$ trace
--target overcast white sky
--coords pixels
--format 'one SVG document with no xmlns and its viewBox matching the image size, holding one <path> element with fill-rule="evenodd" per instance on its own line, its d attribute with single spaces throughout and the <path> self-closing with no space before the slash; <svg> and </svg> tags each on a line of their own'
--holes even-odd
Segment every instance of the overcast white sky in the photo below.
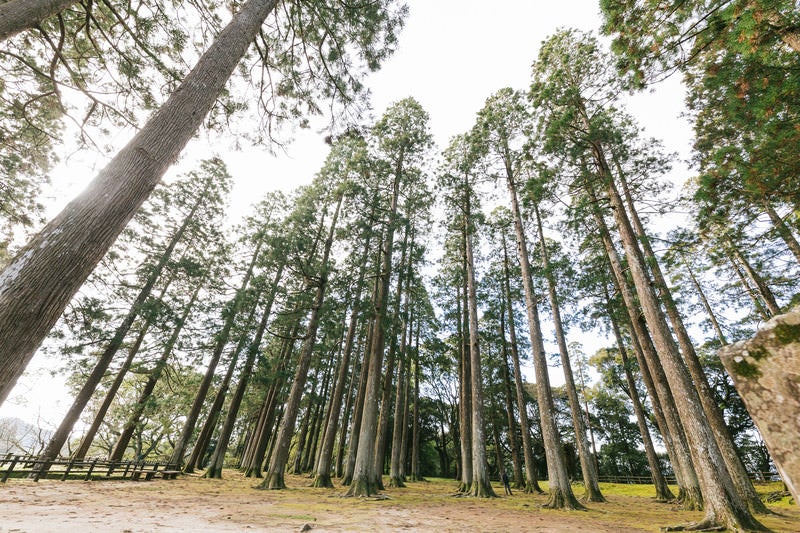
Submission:
<svg viewBox="0 0 800 533">
<path fill-rule="evenodd" d="M 380 116 L 389 104 L 409 96 L 415 97 L 430 115 L 432 130 L 439 148 L 443 148 L 452 136 L 468 130 L 487 97 L 502 87 L 527 88 L 530 80 L 530 66 L 537 54 L 540 42 L 561 26 L 598 31 L 600 18 L 597 0 L 561 0 L 555 3 L 526 0 L 408 0 L 410 14 L 400 38 L 399 50 L 379 71 L 366 81 L 373 94 L 374 116 Z M 258 150 L 222 154 L 237 181 L 233 193 L 233 216 L 239 216 L 268 189 L 290 189 L 307 182 L 320 167 L 327 153 L 322 134 L 312 131 L 301 131 L 285 155 L 277 158 Z M 677 80 L 670 80 L 651 94 L 638 95 L 630 99 L 629 111 L 636 115 L 649 135 L 662 139 L 669 150 L 687 154 L 690 137 L 689 125 L 678 117 L 683 108 L 683 93 Z M 24 377 L 9 399 L 0 409 L 0 416 L 19 416 L 30 420 L 40 414 L 44 422 L 57 424 L 71 402 L 64 394 L 42 395 L 41 391 L 62 392 L 64 387 L 40 370 L 47 363 L 35 357 L 29 374 Z M 72 177 L 59 184 L 54 205 L 66 203 L 95 173 L 79 166 L 80 156 L 72 158 Z M 675 178 L 683 182 L 686 177 L 679 167 Z"/>
</svg>

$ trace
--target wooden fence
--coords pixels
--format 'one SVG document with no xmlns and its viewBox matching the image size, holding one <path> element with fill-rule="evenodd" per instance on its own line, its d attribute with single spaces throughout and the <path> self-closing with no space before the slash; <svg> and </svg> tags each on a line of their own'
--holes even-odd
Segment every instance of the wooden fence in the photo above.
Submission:
<svg viewBox="0 0 800 533">
<path fill-rule="evenodd" d="M 6 482 L 10 477 L 19 478 L 28 478 L 34 481 L 41 479 L 80 479 L 84 480 L 103 479 L 151 480 L 155 477 L 161 477 L 165 479 L 174 479 L 180 472 L 178 465 L 156 461 L 110 461 L 98 458 L 65 458 L 45 459 L 38 456 L 9 454 L 0 457 L 0 482 Z"/>
</svg>

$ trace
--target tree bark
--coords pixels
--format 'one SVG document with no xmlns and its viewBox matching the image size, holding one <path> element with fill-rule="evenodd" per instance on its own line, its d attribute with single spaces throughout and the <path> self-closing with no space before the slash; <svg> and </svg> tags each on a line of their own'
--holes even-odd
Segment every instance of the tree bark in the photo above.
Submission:
<svg viewBox="0 0 800 533">
<path fill-rule="evenodd" d="M 80 286 L 95 267 L 199 127 L 249 46 L 258 33 L 264 20 L 274 10 L 277 0 L 248 0 L 233 17 L 181 84 L 147 123 L 98 175 L 83 193 L 71 202 L 16 255 L 0 275 L 0 337 L 4 345 L 0 355 L 0 404 L 4 401 L 40 344 Z"/>
<path fill-rule="evenodd" d="M 205 473 L 204 478 L 221 478 L 225 455 L 234 426 L 252 371 L 269 318 L 274 300 L 284 267 L 284 263 L 282 259 L 277 268 L 269 298 L 265 304 L 261 320 L 254 338 L 248 347 L 246 360 L 239 377 L 239 381 L 230 402 L 225 420 L 217 440 L 217 444 Z"/>
<path fill-rule="evenodd" d="M 388 223 L 381 253 L 380 272 L 377 280 L 376 293 L 374 300 L 373 327 L 362 417 L 352 481 L 346 496 L 370 496 L 378 492 L 375 482 L 376 474 L 374 470 L 374 451 L 377 432 L 378 406 L 378 395 L 380 388 L 380 377 L 383 367 L 383 354 L 385 343 L 386 317 L 392 270 L 392 256 L 400 187 L 400 182 L 403 175 L 403 154 L 401 150 L 393 178 L 392 193 L 388 215 Z"/>
<path fill-rule="evenodd" d="M 182 238 L 193 219 L 206 194 L 202 194 L 173 236 L 140 290 L 122 322 L 116 329 L 112 338 L 99 358 L 92 371 L 80 390 L 67 413 L 42 454 L 45 459 L 51 459 L 58 456 L 72 429 L 91 398 L 122 344 L 130 329 L 150 295 L 157 281 L 166 267 L 177 244 Z M 40 466 L 40 472 L 46 472 L 48 467 L 46 462 Z M 5 400 L 3 394 L 0 390 L 0 405 Z M 2 377 L 0 377 L 0 387 L 2 387 Z"/>
<path fill-rule="evenodd" d="M 531 437 L 521 371 L 513 306 L 511 297 L 509 260 L 505 232 L 502 236 L 504 271 L 504 278 L 505 300 L 509 317 L 508 325 L 512 364 L 513 368 L 517 409 L 519 413 L 519 419 L 525 467 L 525 484 L 524 489 L 525 493 L 543 493 L 537 478 L 533 452 L 533 445 Z"/>
<path fill-rule="evenodd" d="M 469 330 L 471 382 L 472 440 L 472 484 L 469 491 L 470 495 L 483 498 L 496 496 L 491 485 L 486 454 L 486 442 L 484 432 L 483 408 L 484 401 L 482 381 L 481 359 L 478 327 L 477 296 L 472 238 L 475 230 L 472 218 L 470 197 L 472 193 L 467 182 L 465 196 L 465 242 L 467 293 L 467 310 Z"/>
<path fill-rule="evenodd" d="M 646 263 L 652 276 L 655 287 L 659 292 L 660 300 L 666 310 L 672 328 L 677 338 L 680 349 L 696 389 L 709 424 L 737 491 L 753 513 L 765 514 L 769 511 L 759 497 L 738 454 L 734 443 L 695 350 L 694 345 L 684 325 L 683 320 L 662 272 L 657 258 L 651 246 L 643 224 L 640 219 L 622 170 L 618 166 L 618 171 L 632 227 L 642 246 Z M 611 204 L 622 207 L 622 199 L 616 195 Z M 610 192 L 616 192 L 613 183 L 609 188 Z"/>
<path fill-rule="evenodd" d="M 34 28 L 46 19 L 58 13 L 79 2 L 75 0 L 9 0 L 4 3 L 0 3 L 0 42 L 4 41 L 23 31 Z"/>
<path fill-rule="evenodd" d="M 258 488 L 265 489 L 285 489 L 284 474 L 289 455 L 289 446 L 294 434 L 297 417 L 304 390 L 313 353 L 317 340 L 317 334 L 320 318 L 320 311 L 322 307 L 326 291 L 329 272 L 329 262 L 330 252 L 335 235 L 336 227 L 344 195 L 339 191 L 336 198 L 336 205 L 322 255 L 319 277 L 305 336 L 305 340 L 297 363 L 297 367 L 291 389 L 284 410 L 284 415 L 277 438 L 276 445 L 265 479 Z"/>
<path fill-rule="evenodd" d="M 636 384 L 630 366 L 626 348 L 618 322 L 612 311 L 610 303 L 610 296 L 606 290 L 606 305 L 614 334 L 622 361 L 628 387 L 627 391 L 632 403 L 648 461 L 656 492 L 656 500 L 661 501 L 671 501 L 675 499 L 661 470 L 660 463 L 654 447 L 644 412 L 644 408 L 638 394 Z"/>
<path fill-rule="evenodd" d="M 554 327 L 562 365 L 566 389 L 584 483 L 585 491 L 582 501 L 599 502 L 606 502 L 599 486 L 599 476 L 587 437 L 586 425 L 583 419 L 581 407 L 578 397 L 573 374 L 560 311 L 560 305 L 554 275 L 551 268 L 543 227 L 541 216 L 538 205 L 534 204 L 533 209 L 539 239 L 541 259 L 547 282 Z"/>
<path fill-rule="evenodd" d="M 359 273 L 356 280 L 355 289 L 346 337 L 331 403 L 330 416 L 326 426 L 319 457 L 315 470 L 315 478 L 312 486 L 319 487 L 334 488 L 331 479 L 331 463 L 333 448 L 338 428 L 345 386 L 350 369 L 350 358 L 353 348 L 360 316 L 360 305 L 366 271 L 367 260 L 372 233 L 367 231 L 359 264 Z"/>
<path fill-rule="evenodd" d="M 507 186 L 510 198 L 524 289 L 530 336 L 536 378 L 541 427 L 548 467 L 549 499 L 546 508 L 583 509 L 583 505 L 578 502 L 572 491 L 566 466 L 563 448 L 555 419 L 555 409 L 549 379 L 536 299 L 528 257 L 527 246 L 517 196 L 515 180 L 512 173 L 507 169 Z"/>
<path fill-rule="evenodd" d="M 644 258 L 637 244 L 636 237 L 610 173 L 602 146 L 596 141 L 591 141 L 591 148 L 598 174 L 606 190 L 613 214 L 628 261 L 629 268 L 641 307 L 671 386 L 677 392 L 674 397 L 684 425 L 703 493 L 706 515 L 703 523 L 723 525 L 729 527 L 758 530 L 763 530 L 763 526 L 752 516 L 745 501 L 738 494 L 701 403 L 700 398 L 683 361 L 664 317 L 648 276 Z"/>
<path fill-rule="evenodd" d="M 213 352 L 202 381 L 198 389 L 190 411 L 187 415 L 181 434 L 176 442 L 169 462 L 181 469 L 184 459 L 184 453 L 194 431 L 196 424 L 212 383 L 214 375 L 222 353 L 227 342 L 249 283 L 264 240 L 259 239 L 239 289 L 234 297 L 231 307 L 227 311 L 227 315 L 222 328 L 216 336 L 216 340 Z"/>
<path fill-rule="evenodd" d="M 193 308 L 203 284 L 204 279 L 196 285 L 189 302 L 184 309 L 163 349 L 161 356 L 152 369 L 131 414 L 126 422 L 122 431 L 109 457 L 112 462 L 121 461 L 131 439 L 150 398 L 153 393 L 176 343 Z M 140 460 L 144 457 L 136 457 L 135 460 Z"/>
</svg>

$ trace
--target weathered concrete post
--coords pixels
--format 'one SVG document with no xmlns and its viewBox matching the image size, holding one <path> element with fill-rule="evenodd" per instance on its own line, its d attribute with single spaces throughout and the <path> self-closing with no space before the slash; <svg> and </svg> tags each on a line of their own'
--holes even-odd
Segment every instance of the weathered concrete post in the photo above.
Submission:
<svg viewBox="0 0 800 533">
<path fill-rule="evenodd" d="M 735 386 L 762 435 L 782 478 L 798 505 L 800 505 L 800 432 L 800 307 L 796 307 L 788 313 L 774 317 L 762 327 L 752 339 L 721 348 L 719 354 L 725 367 L 733 379 Z"/>
</svg>

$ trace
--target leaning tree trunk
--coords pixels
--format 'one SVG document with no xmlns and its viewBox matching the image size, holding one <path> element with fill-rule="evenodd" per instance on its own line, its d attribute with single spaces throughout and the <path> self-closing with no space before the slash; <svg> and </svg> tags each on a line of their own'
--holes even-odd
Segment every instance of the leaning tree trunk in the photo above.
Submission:
<svg viewBox="0 0 800 533">
<path fill-rule="evenodd" d="M 511 354 L 514 375 L 516 399 L 521 433 L 526 476 L 524 489 L 526 493 L 543 493 L 537 478 L 533 452 L 533 448 L 527 412 L 527 407 L 522 382 L 522 377 L 516 330 L 510 285 L 510 277 L 509 260 L 507 248 L 505 232 L 502 236 L 504 269 L 504 283 L 505 299 L 509 320 L 508 325 Z"/>
<path fill-rule="evenodd" d="M 289 391 L 283 392 L 288 385 L 285 380 L 275 377 L 262 407 L 263 420 L 257 434 L 253 436 L 252 447 L 252 454 L 247 463 L 243 463 L 245 476 L 261 478 L 263 465 L 270 440 L 274 435 L 273 427 L 275 427 L 277 408 Z M 293 351 L 297 332 L 293 332 L 282 343 L 276 375 L 281 375 L 289 365 Z"/>
<path fill-rule="evenodd" d="M 697 476 L 681 419 L 674 401 L 673 394 L 646 325 L 640 318 L 639 305 L 625 275 L 621 260 L 611 239 L 609 230 L 603 217 L 598 208 L 598 200 L 592 190 L 587 186 L 587 192 L 593 205 L 592 214 L 596 224 L 596 230 L 605 250 L 612 274 L 612 279 L 621 295 L 633 334 L 632 342 L 640 347 L 636 351 L 645 384 L 652 399 L 657 421 L 659 421 L 659 410 L 663 415 L 664 423 L 659 425 L 680 489 L 679 498 L 687 509 L 702 509 L 702 497 Z"/>
<path fill-rule="evenodd" d="M 657 501 L 671 501 L 675 499 L 661 470 L 660 464 L 652 440 L 644 412 L 644 408 L 640 399 L 630 366 L 625 345 L 619 325 L 611 307 L 610 296 L 605 288 L 606 307 L 613 331 L 622 360 L 628 387 L 628 395 L 632 402 L 637 422 L 645 449 L 646 455 L 655 487 Z M 655 405 L 658 400 L 654 400 Z"/>
<path fill-rule="evenodd" d="M 265 479 L 259 486 L 260 489 L 285 489 L 284 474 L 289 455 L 289 448 L 292 439 L 313 353 L 317 340 L 317 334 L 320 318 L 320 311 L 322 307 L 326 291 L 329 271 L 329 257 L 335 234 L 337 222 L 343 199 L 343 193 L 339 192 L 336 199 L 336 205 L 322 255 L 319 277 L 308 323 L 303 346 L 297 362 L 297 367 L 291 389 L 285 406 L 284 415 L 277 438 L 275 447 Z"/>
<path fill-rule="evenodd" d="M 606 502 L 599 486 L 599 476 L 587 436 L 586 424 L 583 419 L 581 407 L 576 388 L 567 346 L 566 339 L 560 312 L 560 307 L 555 280 L 555 276 L 551 268 L 541 217 L 538 205 L 534 204 L 533 208 L 539 240 L 542 265 L 547 281 L 554 327 L 565 379 L 565 386 L 568 398 L 584 484 L 585 490 L 583 501 L 598 502 Z"/>
<path fill-rule="evenodd" d="M 116 329 L 112 338 L 99 358 L 92 371 L 80 390 L 67 413 L 42 454 L 44 459 L 51 459 L 58 456 L 71 431 L 88 403 L 117 353 L 130 329 L 150 295 L 156 283 L 165 269 L 176 246 L 182 238 L 206 195 L 202 194 L 171 239 L 155 266 L 151 270 L 145 282 L 120 325 Z M 47 472 L 48 465 L 46 461 L 40 466 L 40 472 Z M 5 401 L 1 390 L 0 391 L 0 405 Z"/>
<path fill-rule="evenodd" d="M 714 311 L 710 304 L 702 287 L 699 281 L 696 277 L 690 265 L 686 261 L 683 257 L 681 259 L 698 296 L 702 305 L 706 312 L 721 345 L 724 346 L 728 344 L 728 342 Z"/>
<path fill-rule="evenodd" d="M 510 198 L 522 276 L 536 379 L 541 428 L 548 468 L 549 500 L 545 507 L 552 508 L 583 509 L 583 505 L 578 502 L 572 491 L 566 465 L 563 448 L 555 419 L 555 408 L 551 390 L 538 313 L 537 300 L 533 285 L 526 241 L 517 197 L 516 186 L 513 175 L 508 168 L 507 177 L 507 185 Z"/>
<path fill-rule="evenodd" d="M 782 218 L 775 210 L 770 202 L 764 197 L 762 204 L 776 231 L 784 241 L 798 263 L 800 265 L 800 243 L 794 235 L 789 227 Z"/>
<path fill-rule="evenodd" d="M 174 329 L 163 349 L 162 354 L 151 370 L 146 383 L 134 407 L 133 411 L 128 418 L 120 435 L 109 457 L 109 461 L 116 462 L 121 460 L 135 431 L 159 380 L 164 370 L 186 322 L 196 302 L 198 296 L 204 284 L 204 280 L 200 280 L 196 285 L 189 302 L 185 307 L 182 314 L 178 319 Z"/>
<path fill-rule="evenodd" d="M 26 30 L 34 28 L 46 19 L 64 10 L 74 4 L 80 3 L 76 0 L 9 0 L 4 3 L 0 3 L 0 42 Z"/>
<path fill-rule="evenodd" d="M 274 10 L 277 0 L 248 0 L 233 17 L 177 89 L 124 148 L 115 156 L 86 189 L 41 230 L 11 261 L 0 275 L 0 336 L 4 347 L 0 354 L 0 404 L 5 399 L 37 349 L 73 296 L 113 243 L 200 126 L 252 41 L 258 34 L 264 20 Z"/>
<path fill-rule="evenodd" d="M 648 276 L 645 261 L 638 246 L 636 237 L 618 193 L 615 188 L 603 150 L 599 142 L 593 140 L 591 148 L 599 178 L 605 187 L 627 259 L 629 269 L 644 316 L 650 329 L 663 366 L 671 386 L 676 392 L 674 397 L 681 416 L 693 456 L 704 498 L 706 515 L 701 525 L 706 526 L 722 525 L 734 528 L 764 530 L 763 526 L 752 516 L 745 501 L 738 494 L 701 403 L 700 398 L 666 322 Z"/>
<path fill-rule="evenodd" d="M 212 383 L 221 355 L 227 343 L 234 323 L 243 300 L 264 241 L 259 238 L 244 277 L 231 306 L 227 310 L 224 324 L 222 328 L 215 336 L 216 342 L 203 379 L 197 391 L 191 408 L 184 423 L 182 431 L 176 442 L 169 462 L 179 468 L 183 465 L 184 453 L 193 433 Z"/>
<path fill-rule="evenodd" d="M 651 246 L 643 224 L 640 219 L 622 170 L 618 167 L 618 172 L 633 229 L 640 241 L 644 254 L 644 258 L 652 276 L 654 285 L 659 291 L 660 300 L 666 309 L 673 331 L 677 337 L 681 352 L 695 386 L 705 413 L 728 470 L 742 499 L 746 502 L 752 512 L 760 514 L 768 514 L 768 510 L 756 492 L 744 465 L 738 455 L 735 445 L 696 352 L 692 341 L 684 325 L 682 317 L 674 300 L 670 289 L 663 275 L 657 258 Z M 622 206 L 622 199 L 615 193 L 614 203 Z M 617 193 L 613 182 L 609 192 Z"/>
<path fill-rule="evenodd" d="M 201 468 L 207 450 L 218 421 L 228 389 L 234 373 L 239 356 L 244 349 L 248 339 L 247 334 L 241 334 L 235 348 L 231 351 L 226 372 L 211 404 L 205 421 L 195 441 L 194 445 L 183 469 L 184 473 L 193 473 L 195 469 Z M 253 322 L 259 302 L 256 298 L 245 322 L 245 327 L 248 331 Z"/>
<path fill-rule="evenodd" d="M 236 389 L 228 407 L 228 412 L 219 435 L 214 453 L 204 475 L 207 478 L 221 478 L 225 455 L 234 426 L 252 371 L 271 312 L 272 307 L 277 290 L 277 285 L 282 275 L 284 264 L 283 260 L 279 265 L 276 274 L 275 282 L 272 287 L 269 298 L 265 305 L 261 319 L 255 336 L 247 350 L 247 357 L 241 372 Z"/>
</svg>

